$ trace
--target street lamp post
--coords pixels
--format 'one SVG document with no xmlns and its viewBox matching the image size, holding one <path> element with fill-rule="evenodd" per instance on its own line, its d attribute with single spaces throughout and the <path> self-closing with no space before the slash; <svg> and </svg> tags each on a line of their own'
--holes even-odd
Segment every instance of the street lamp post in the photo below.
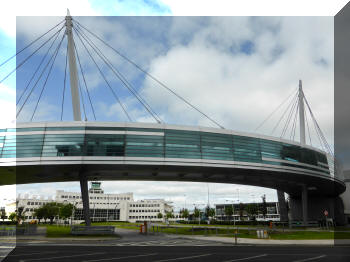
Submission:
<svg viewBox="0 0 350 262">
<path fill-rule="evenodd" d="M 107 195 L 108 202 L 107 209 L 107 222 L 109 222 L 109 195 Z"/>
<path fill-rule="evenodd" d="M 93 215 L 93 223 L 95 220 L 95 204 L 97 203 L 94 202 Z"/>
</svg>

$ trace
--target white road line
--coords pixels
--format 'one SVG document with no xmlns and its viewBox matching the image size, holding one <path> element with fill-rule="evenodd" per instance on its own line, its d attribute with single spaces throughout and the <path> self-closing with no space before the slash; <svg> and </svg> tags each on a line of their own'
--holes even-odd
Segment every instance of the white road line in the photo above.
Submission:
<svg viewBox="0 0 350 262">
<path fill-rule="evenodd" d="M 212 255 L 210 254 L 205 254 L 201 255 L 193 256 L 183 257 L 168 259 L 153 261 L 156 262 L 171 261 L 180 260 L 184 260 L 188 259 L 201 257 L 206 256 Z"/>
<path fill-rule="evenodd" d="M 326 256 L 327 255 L 322 255 L 320 256 L 314 257 L 298 260 L 292 261 L 295 262 L 303 262 L 316 260 L 322 258 Z"/>
<path fill-rule="evenodd" d="M 20 256 L 32 255 L 43 254 L 47 254 L 60 253 L 56 251 L 52 251 L 50 252 L 42 252 L 28 253 L 18 254 L 10 255 L 11 257 Z"/>
<path fill-rule="evenodd" d="M 240 258 L 231 260 L 224 261 L 224 262 L 228 262 L 241 261 L 249 260 L 262 257 L 267 256 L 267 254 L 263 254 L 261 255 L 253 256 L 244 258 Z"/>
<path fill-rule="evenodd" d="M 107 254 L 104 252 L 100 252 L 98 253 L 82 254 L 74 255 L 70 255 L 55 257 L 45 257 L 45 261 L 48 260 L 64 258 L 78 257 L 81 256 L 90 256 L 94 255 Z M 42 256 L 41 258 L 29 259 L 21 260 L 22 262 L 29 261 L 43 260 Z"/>
<path fill-rule="evenodd" d="M 153 253 L 149 254 L 144 254 L 138 255 L 128 256 L 120 257 L 112 258 L 108 258 L 93 260 L 85 260 L 82 262 L 90 262 L 105 261 L 116 260 L 128 258 L 142 257 L 147 256 L 157 255 L 157 253 Z"/>
</svg>

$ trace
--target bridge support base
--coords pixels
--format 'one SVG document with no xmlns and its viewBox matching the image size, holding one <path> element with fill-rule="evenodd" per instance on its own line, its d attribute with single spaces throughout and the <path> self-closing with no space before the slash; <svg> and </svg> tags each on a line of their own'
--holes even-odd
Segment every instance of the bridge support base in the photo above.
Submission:
<svg viewBox="0 0 350 262">
<path fill-rule="evenodd" d="M 303 224 L 305 226 L 309 225 L 308 224 L 308 194 L 307 187 L 308 186 L 304 185 L 302 187 L 302 197 L 301 195 L 302 206 Z"/>
<path fill-rule="evenodd" d="M 345 219 L 343 202 L 340 197 L 330 197 L 311 195 L 309 194 L 307 197 L 307 217 L 309 222 L 317 222 L 324 223 L 325 219 L 324 211 L 327 210 L 328 212 L 328 219 L 330 219 L 337 225 L 343 225 L 346 223 Z M 290 196 L 290 213 L 292 221 L 303 221 L 303 213 L 302 196 Z"/>
<path fill-rule="evenodd" d="M 280 190 L 277 190 L 278 203 L 280 216 L 280 221 L 284 222 L 288 221 L 288 213 L 285 199 L 284 192 Z"/>
<path fill-rule="evenodd" d="M 85 222 L 86 226 L 90 226 L 91 224 L 90 214 L 89 203 L 89 198 L 88 185 L 88 181 L 86 176 L 83 176 L 85 175 L 81 173 L 79 176 L 80 181 L 81 193 L 83 205 L 83 209 Z"/>
</svg>

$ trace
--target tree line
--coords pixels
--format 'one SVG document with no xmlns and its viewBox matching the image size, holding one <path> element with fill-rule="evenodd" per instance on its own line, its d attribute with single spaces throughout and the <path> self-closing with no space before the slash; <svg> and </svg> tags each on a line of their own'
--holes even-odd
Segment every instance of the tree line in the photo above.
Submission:
<svg viewBox="0 0 350 262">
<path fill-rule="evenodd" d="M 70 203 L 66 204 L 54 202 L 49 202 L 51 203 L 46 203 L 40 207 L 34 210 L 33 216 L 37 219 L 39 224 L 43 219 L 45 223 L 46 223 L 48 219 L 52 225 L 54 219 L 57 218 L 64 220 L 68 219 L 69 218 L 73 215 L 73 210 L 74 206 Z M 25 215 L 27 211 L 22 207 L 18 207 L 15 211 L 15 212 L 10 213 L 9 218 L 12 222 L 15 222 L 19 224 L 25 219 Z"/>
</svg>

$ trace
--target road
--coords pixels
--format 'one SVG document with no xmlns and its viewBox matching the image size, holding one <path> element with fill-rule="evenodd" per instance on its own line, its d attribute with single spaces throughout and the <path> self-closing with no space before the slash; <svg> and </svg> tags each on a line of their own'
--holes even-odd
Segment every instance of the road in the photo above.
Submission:
<svg viewBox="0 0 350 262">
<path fill-rule="evenodd" d="M 35 239 L 17 239 L 15 249 L 13 249 L 14 243 L 4 242 L 0 242 L 0 261 L 7 262 L 54 261 L 95 262 L 112 261 L 131 262 L 135 261 L 139 262 L 146 261 L 160 262 L 173 261 L 198 261 L 202 262 L 209 261 L 213 262 L 217 261 L 222 262 L 247 261 L 260 262 L 274 261 L 301 262 L 313 261 L 318 262 L 339 261 L 350 262 L 350 246 L 330 246 L 326 245 L 320 246 L 307 246 L 295 245 L 291 246 L 283 245 L 235 245 L 231 242 L 227 243 L 215 241 L 211 241 L 207 239 L 183 238 L 182 236 L 170 235 L 141 235 L 132 230 L 124 230 L 118 229 L 117 231 L 121 238 L 98 240 L 76 238 L 66 239 L 50 239 L 42 237 Z"/>
<path fill-rule="evenodd" d="M 20 246 L 15 248 L 2 262 L 58 261 L 93 262 L 112 261 L 131 262 L 135 261 L 139 262 L 148 261 L 158 262 L 175 261 L 197 261 L 204 262 L 209 261 L 213 262 L 218 261 L 222 262 L 237 261 L 272 262 L 276 261 L 299 262 L 313 261 L 318 262 L 326 262 L 330 261 L 335 262 L 341 261 L 346 262 L 350 261 L 350 254 L 349 247 L 309 247 L 253 246 L 155 246 L 90 246 L 86 245 L 80 246 L 76 245 L 54 246 L 37 245 L 35 246 Z"/>
</svg>

